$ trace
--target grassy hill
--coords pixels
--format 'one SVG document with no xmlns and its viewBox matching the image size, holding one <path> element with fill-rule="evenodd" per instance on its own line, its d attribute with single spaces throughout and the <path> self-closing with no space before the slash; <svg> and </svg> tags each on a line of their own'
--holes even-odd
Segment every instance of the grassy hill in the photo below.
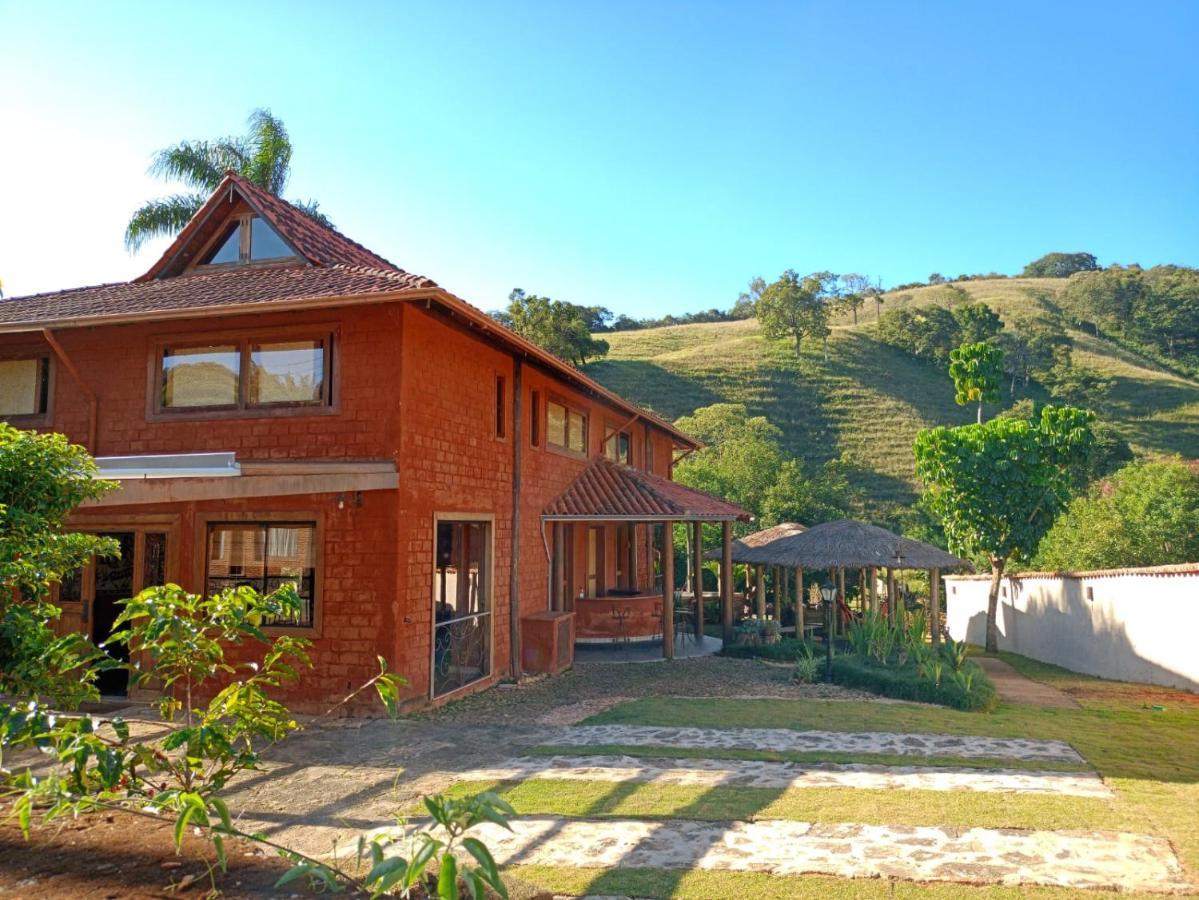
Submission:
<svg viewBox="0 0 1199 900">
<path fill-rule="evenodd" d="M 587 372 L 609 387 L 671 419 L 716 402 L 740 402 L 780 426 L 788 451 L 817 463 L 843 454 L 855 468 L 855 481 L 867 498 L 860 514 L 883 518 L 918 497 L 911 448 L 916 431 L 935 424 L 962 424 L 972 421 L 972 410 L 954 405 L 951 381 L 944 370 L 875 340 L 875 305 L 860 311 L 856 327 L 846 318 L 836 323 L 824 357 L 820 346 L 812 343 L 797 360 L 790 342 L 766 340 L 755 320 L 670 327 L 604 335 L 612 347 L 606 360 L 588 365 Z M 1140 454 L 1173 453 L 1199 457 L 1199 382 L 1173 373 L 1107 341 L 1062 326 L 1075 340 L 1075 360 L 1115 379 L 1112 392 L 1096 412 L 1117 427 Z M 1041 312 L 1060 318 L 1055 299 L 1062 282 L 1055 279 L 1009 279 L 961 283 L 972 301 L 984 301 L 1004 318 Z M 946 293 L 933 287 L 887 294 L 883 309 L 940 302 Z"/>
</svg>

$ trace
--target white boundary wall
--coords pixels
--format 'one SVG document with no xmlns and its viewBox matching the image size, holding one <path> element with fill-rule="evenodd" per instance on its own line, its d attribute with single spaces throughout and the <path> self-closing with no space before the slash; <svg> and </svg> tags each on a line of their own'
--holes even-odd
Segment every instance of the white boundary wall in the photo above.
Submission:
<svg viewBox="0 0 1199 900">
<path fill-rule="evenodd" d="M 1117 680 L 1157 684 L 1199 691 L 1199 563 L 1161 567 L 1070 573 L 1029 573 L 1002 579 L 998 610 L 999 648 L 1080 672 Z M 946 576 L 945 587 L 948 632 L 954 639 L 984 645 L 989 576 Z"/>
</svg>

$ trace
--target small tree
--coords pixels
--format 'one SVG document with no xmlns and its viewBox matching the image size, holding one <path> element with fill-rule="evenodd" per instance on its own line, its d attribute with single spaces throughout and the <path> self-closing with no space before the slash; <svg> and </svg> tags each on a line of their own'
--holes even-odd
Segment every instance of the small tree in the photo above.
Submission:
<svg viewBox="0 0 1199 900">
<path fill-rule="evenodd" d="M 960 342 L 966 344 L 992 340 L 1004 329 L 1003 321 L 986 303 L 978 302 L 955 307 L 952 312 L 959 329 Z"/>
<path fill-rule="evenodd" d="M 1069 407 L 1045 407 L 1037 421 L 999 417 L 986 423 L 952 428 L 942 426 L 918 433 L 914 447 L 917 474 L 925 486 L 925 503 L 942 522 L 953 552 L 989 560 L 992 575 L 988 604 L 986 646 L 989 653 L 997 650 L 996 614 L 1000 583 L 1008 560 L 1029 558 L 1071 495 L 1071 468 L 1090 454 L 1092 413 Z"/>
<path fill-rule="evenodd" d="M 782 274 L 778 280 L 766 287 L 756 305 L 757 316 L 767 336 L 773 339 L 788 337 L 794 339 L 795 353 L 799 357 L 803 338 L 826 339 L 830 332 L 828 324 L 831 303 L 836 297 L 836 276 L 828 272 L 820 272 L 801 277 L 791 269 Z"/>
<path fill-rule="evenodd" d="M 851 273 L 841 276 L 840 280 L 843 287 L 841 302 L 844 307 L 851 310 L 854 325 L 858 324 L 858 310 L 864 306 L 867 298 L 867 292 L 871 290 L 870 280 L 866 277 L 855 273 Z"/>
<path fill-rule="evenodd" d="M 96 479 L 96 466 L 84 448 L 70 443 L 64 435 L 28 433 L 0 422 L 0 694 L 49 699 L 61 706 L 74 707 L 81 701 L 95 697 L 95 665 L 104 657 L 81 634 L 56 635 L 51 624 L 62 612 L 51 600 L 52 586 L 87 563 L 93 555 L 112 555 L 117 547 L 112 540 L 69 531 L 66 518 L 83 502 L 100 498 L 116 487 L 115 483 Z"/>
<path fill-rule="evenodd" d="M 493 318 L 552 353 L 578 367 L 584 364 L 590 359 L 602 357 L 610 350 L 608 342 L 591 336 L 596 326 L 606 328 L 612 313 L 601 307 L 585 307 L 532 294 L 518 288 L 509 293 L 509 306 L 504 311 L 491 313 Z"/>
<path fill-rule="evenodd" d="M 1083 252 L 1071 253 L 1051 252 L 1026 265 L 1022 273 L 1022 277 L 1044 277 L 1065 278 L 1078 272 L 1093 271 L 1099 269 L 1096 257 L 1092 254 Z"/>
<path fill-rule="evenodd" d="M 985 341 L 971 344 L 965 344 L 950 353 L 949 372 L 955 385 L 955 403 L 963 406 L 977 402 L 977 422 L 982 423 L 983 402 L 998 402 L 1000 386 L 1004 374 L 1003 353 L 997 346 Z"/>
</svg>

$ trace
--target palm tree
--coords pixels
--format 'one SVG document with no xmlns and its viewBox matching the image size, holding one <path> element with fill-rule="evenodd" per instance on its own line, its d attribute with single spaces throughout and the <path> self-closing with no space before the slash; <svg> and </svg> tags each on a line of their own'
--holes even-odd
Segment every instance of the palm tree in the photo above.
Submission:
<svg viewBox="0 0 1199 900">
<path fill-rule="evenodd" d="M 192 192 L 174 194 L 147 202 L 132 215 L 125 233 L 125 245 L 130 252 L 135 252 L 149 239 L 177 234 L 200 208 L 217 187 L 227 171 L 234 171 L 273 194 L 280 195 L 289 178 L 292 146 L 284 124 L 267 109 L 259 107 L 249 115 L 247 134 L 213 141 L 183 141 L 156 154 L 149 170 L 151 174 L 169 180 L 182 181 L 192 188 Z M 332 227 L 332 223 L 321 213 L 315 201 L 290 201 L 299 209 L 321 224 Z"/>
</svg>

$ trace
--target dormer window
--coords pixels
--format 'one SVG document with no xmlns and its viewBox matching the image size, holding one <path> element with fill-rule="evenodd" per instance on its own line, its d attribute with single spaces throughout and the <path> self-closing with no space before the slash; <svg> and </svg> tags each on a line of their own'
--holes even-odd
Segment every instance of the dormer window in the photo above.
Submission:
<svg viewBox="0 0 1199 900">
<path fill-rule="evenodd" d="M 226 265 L 279 260 L 292 258 L 296 255 L 270 224 L 258 216 L 247 214 L 230 220 L 201 259 L 199 265 Z"/>
</svg>

